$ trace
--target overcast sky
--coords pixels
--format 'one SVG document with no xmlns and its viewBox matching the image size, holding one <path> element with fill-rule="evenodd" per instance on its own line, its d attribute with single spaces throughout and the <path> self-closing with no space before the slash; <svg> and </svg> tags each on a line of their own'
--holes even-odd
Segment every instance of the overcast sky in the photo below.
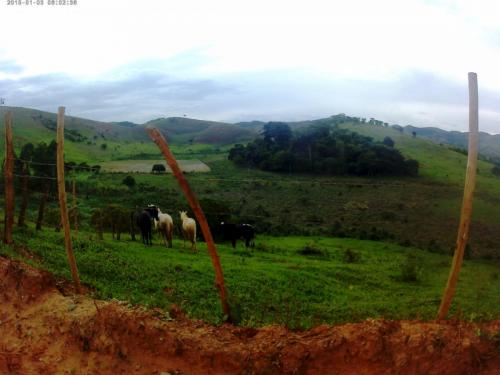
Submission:
<svg viewBox="0 0 500 375">
<path fill-rule="evenodd" d="M 0 69 L 0 97 L 6 98 L 6 105 L 31 107 L 55 112 L 59 105 L 66 105 L 68 114 L 104 121 L 133 121 L 141 123 L 157 117 L 180 116 L 233 122 L 251 120 L 298 120 L 319 118 L 339 113 L 378 119 L 391 123 L 436 126 L 447 129 L 467 130 L 467 72 L 478 72 L 480 94 L 480 129 L 500 134 L 500 1 L 394 0 L 361 1 L 201 0 L 78 0 L 77 6 L 38 5 L 8 5 L 6 0 L 1 0 Z"/>
</svg>

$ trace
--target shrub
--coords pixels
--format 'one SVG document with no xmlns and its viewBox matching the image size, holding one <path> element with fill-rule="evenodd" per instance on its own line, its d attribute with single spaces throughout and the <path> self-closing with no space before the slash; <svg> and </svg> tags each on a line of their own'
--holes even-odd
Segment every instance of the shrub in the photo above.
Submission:
<svg viewBox="0 0 500 375">
<path fill-rule="evenodd" d="M 315 243 L 307 243 L 303 248 L 298 250 L 298 253 L 305 256 L 311 256 L 323 258 L 328 258 L 328 252 L 324 249 L 319 248 Z"/>
<path fill-rule="evenodd" d="M 136 183 L 135 179 L 131 176 L 126 176 L 122 181 L 122 183 L 130 188 L 133 188 L 136 184 Z"/>
<path fill-rule="evenodd" d="M 359 262 L 361 258 L 361 254 L 353 249 L 348 248 L 344 250 L 344 262 L 349 263 L 354 263 Z"/>
<path fill-rule="evenodd" d="M 422 271 L 423 267 L 423 260 L 415 255 L 410 253 L 400 265 L 401 271 L 401 277 L 402 281 L 409 282 L 414 282 L 418 281 L 421 276 Z"/>
</svg>

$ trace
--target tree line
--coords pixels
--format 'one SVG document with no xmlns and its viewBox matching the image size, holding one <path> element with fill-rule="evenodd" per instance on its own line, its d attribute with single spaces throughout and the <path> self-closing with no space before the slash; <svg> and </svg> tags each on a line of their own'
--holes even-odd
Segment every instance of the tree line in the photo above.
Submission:
<svg viewBox="0 0 500 375">
<path fill-rule="evenodd" d="M 310 173 L 330 175 L 389 176 L 418 175 L 419 163 L 412 159 L 405 159 L 399 151 L 393 148 L 394 142 L 390 139 L 385 139 L 383 143 L 374 141 L 371 137 L 366 137 L 354 132 L 338 128 L 337 122 L 321 123 L 298 132 L 293 132 L 287 123 L 277 122 L 270 122 L 264 125 L 261 137 L 245 145 L 237 144 L 230 150 L 228 159 L 240 166 L 251 167 L 268 171 Z"/>
<path fill-rule="evenodd" d="M 21 201 L 18 218 L 18 226 L 25 226 L 26 214 L 30 199 L 33 192 L 38 193 L 39 197 L 36 225 L 37 230 L 41 229 L 44 219 L 47 203 L 50 196 L 54 196 L 57 191 L 56 179 L 57 173 L 56 165 L 57 153 L 57 143 L 53 141 L 48 144 L 43 142 L 37 144 L 27 143 L 22 146 L 20 151 L 19 156 L 15 155 L 14 172 L 18 177 L 16 181 L 16 188 L 20 193 L 21 197 Z M 86 172 L 99 173 L 101 167 L 98 165 L 90 166 L 84 162 L 78 164 L 74 162 L 67 162 L 64 169 L 68 172 Z"/>
</svg>

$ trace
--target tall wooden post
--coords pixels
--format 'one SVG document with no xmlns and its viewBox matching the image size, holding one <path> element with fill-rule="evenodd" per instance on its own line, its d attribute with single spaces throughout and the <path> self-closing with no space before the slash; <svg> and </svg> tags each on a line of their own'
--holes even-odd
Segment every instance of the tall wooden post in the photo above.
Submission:
<svg viewBox="0 0 500 375">
<path fill-rule="evenodd" d="M 465 182 L 460 221 L 455 251 L 449 276 L 438 313 L 437 319 L 441 320 L 445 318 L 449 310 L 455 292 L 461 266 L 463 261 L 464 251 L 468 241 L 470 224 L 472 212 L 473 195 L 475 187 L 477 167 L 478 141 L 478 90 L 477 77 L 476 73 L 468 73 L 469 89 L 469 132 L 468 159 Z"/>
<path fill-rule="evenodd" d="M 222 309 L 230 322 L 232 319 L 230 309 L 227 299 L 227 293 L 225 287 L 223 272 L 220 261 L 212 235 L 205 216 L 201 207 L 196 197 L 192 191 L 179 166 L 174 156 L 169 149 L 167 142 L 163 136 L 157 129 L 151 128 L 147 128 L 146 130 L 151 138 L 157 145 L 163 154 L 168 164 L 172 171 L 189 203 L 200 226 L 209 251 L 215 272 L 216 284 L 219 290 Z"/>
<path fill-rule="evenodd" d="M 14 209 L 15 203 L 14 180 L 14 152 L 13 145 L 12 122 L 12 114 L 9 110 L 5 115 L 5 166 L 4 170 L 5 184 L 5 206 L 4 229 L 4 238 L 3 240 L 5 244 L 9 244 L 13 242 L 12 235 L 12 230 L 14 222 Z"/>
<path fill-rule="evenodd" d="M 68 260 L 70 267 L 73 280 L 74 281 L 77 293 L 80 293 L 81 287 L 76 262 L 73 251 L 70 231 L 70 227 L 67 206 L 65 185 L 64 172 L 64 121 L 65 107 L 59 107 L 57 119 L 57 175 L 58 191 L 62 225 L 64 230 L 65 242 Z"/>
</svg>

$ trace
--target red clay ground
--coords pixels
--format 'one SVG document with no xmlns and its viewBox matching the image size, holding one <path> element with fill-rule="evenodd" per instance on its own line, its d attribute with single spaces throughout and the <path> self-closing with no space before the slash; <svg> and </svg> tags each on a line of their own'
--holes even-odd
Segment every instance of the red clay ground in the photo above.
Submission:
<svg viewBox="0 0 500 375">
<path fill-rule="evenodd" d="M 179 311 L 170 311 L 175 320 L 162 319 L 162 312 L 127 307 L 124 303 L 99 301 L 83 296 L 76 297 L 64 291 L 51 274 L 30 267 L 22 263 L 0 257 L 0 374 L 205 374 L 440 374 L 500 374 L 500 320 L 478 325 L 454 321 L 442 324 L 413 321 L 368 320 L 362 323 L 337 326 L 320 326 L 307 331 L 295 332 L 276 326 L 259 329 L 240 328 L 229 325 L 217 327 L 184 318 Z"/>
</svg>

